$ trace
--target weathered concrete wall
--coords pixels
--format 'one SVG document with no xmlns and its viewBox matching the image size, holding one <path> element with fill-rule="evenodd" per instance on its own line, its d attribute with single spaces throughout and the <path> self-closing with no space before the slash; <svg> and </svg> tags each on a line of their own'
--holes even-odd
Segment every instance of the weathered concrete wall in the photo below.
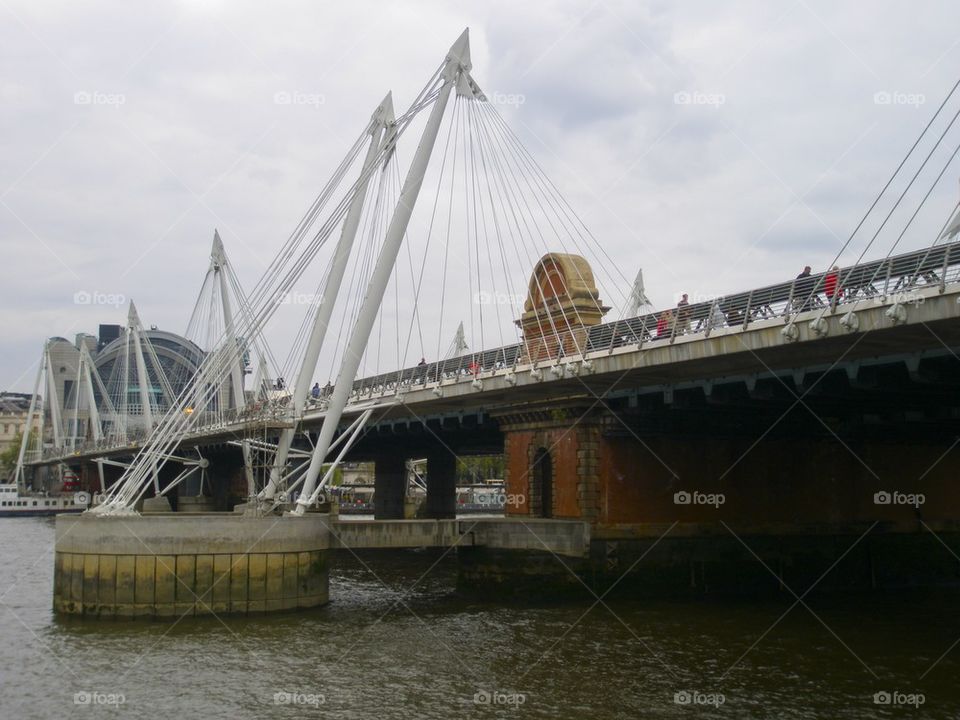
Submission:
<svg viewBox="0 0 960 720">
<path fill-rule="evenodd" d="M 345 520 L 330 523 L 330 548 L 335 549 L 392 549 L 430 547 L 461 547 L 479 545 L 500 549 L 520 549 L 545 552 L 570 557 L 587 557 L 590 545 L 590 526 L 587 522 L 528 518 L 473 518 L 446 520 L 415 520 L 369 521 Z"/>
<path fill-rule="evenodd" d="M 257 613 L 318 606 L 328 602 L 328 566 L 329 534 L 326 515 L 308 515 L 302 518 L 249 518 L 231 515 L 170 515 L 123 517 L 57 516 L 56 528 L 54 594 L 54 610 L 63 613 L 99 617 L 169 617 L 193 614 Z"/>
<path fill-rule="evenodd" d="M 352 549 L 392 549 L 430 547 L 451 547 L 461 541 L 457 520 L 345 520 L 331 524 L 331 548 Z"/>
<path fill-rule="evenodd" d="M 526 518 L 505 518 L 494 520 L 460 520 L 460 532 L 471 536 L 471 542 L 461 544 L 487 547 L 493 549 L 528 550 L 570 557 L 585 557 L 589 554 L 591 533 L 589 522 L 578 521 Z"/>
</svg>

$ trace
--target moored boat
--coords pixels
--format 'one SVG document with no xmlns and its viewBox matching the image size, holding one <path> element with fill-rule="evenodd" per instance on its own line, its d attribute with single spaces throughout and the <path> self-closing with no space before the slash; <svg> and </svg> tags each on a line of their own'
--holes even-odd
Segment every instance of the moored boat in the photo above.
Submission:
<svg viewBox="0 0 960 720">
<path fill-rule="evenodd" d="M 41 493 L 21 493 L 17 485 L 11 484 L 0 484 L 0 517 L 19 517 L 53 515 L 64 513 L 78 513 L 86 510 L 86 504 L 80 496 L 84 493 L 72 493 L 60 495 L 45 495 Z"/>
</svg>

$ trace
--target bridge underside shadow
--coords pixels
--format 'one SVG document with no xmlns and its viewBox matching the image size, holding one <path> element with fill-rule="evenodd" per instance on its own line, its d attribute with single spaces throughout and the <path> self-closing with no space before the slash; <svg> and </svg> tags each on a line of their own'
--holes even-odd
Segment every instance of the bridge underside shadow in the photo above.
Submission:
<svg viewBox="0 0 960 720">
<path fill-rule="evenodd" d="M 465 548 L 463 570 L 469 585 L 520 588 L 525 578 L 540 576 L 577 591 L 581 582 L 639 592 L 716 593 L 857 586 L 861 588 L 960 583 L 960 488 L 955 481 L 960 469 L 960 359 L 950 350 L 935 353 L 879 362 L 840 363 L 821 370 L 739 378 L 714 378 L 682 387 L 617 387 L 603 397 L 589 394 L 539 408 L 531 404 L 495 410 L 505 437 L 508 494 L 526 499 L 507 510 L 509 516 L 581 519 L 591 526 L 590 557 L 561 564 L 547 553 L 517 553 L 482 547 Z"/>
</svg>

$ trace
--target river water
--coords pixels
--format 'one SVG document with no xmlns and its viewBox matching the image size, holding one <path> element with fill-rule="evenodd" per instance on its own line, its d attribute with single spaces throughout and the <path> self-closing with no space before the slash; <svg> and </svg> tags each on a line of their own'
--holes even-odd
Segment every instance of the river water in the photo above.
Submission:
<svg viewBox="0 0 960 720">
<path fill-rule="evenodd" d="M 565 602 L 554 605 L 481 602 L 455 594 L 456 557 L 436 551 L 336 556 L 332 564 L 330 605 L 308 612 L 251 618 L 185 618 L 178 622 L 63 620 L 51 613 L 54 526 L 52 518 L 0 519 L 0 612 L 0 718 L 120 717 L 145 718 L 523 718 L 905 718 L 960 718 L 960 621 L 955 591 L 804 599 L 809 608 L 789 602 Z"/>
</svg>

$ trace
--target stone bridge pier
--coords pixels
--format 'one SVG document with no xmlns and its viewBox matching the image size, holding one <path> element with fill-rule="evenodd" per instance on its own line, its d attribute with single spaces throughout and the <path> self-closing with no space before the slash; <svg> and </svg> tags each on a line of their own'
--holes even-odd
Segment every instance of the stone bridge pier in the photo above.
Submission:
<svg viewBox="0 0 960 720">
<path fill-rule="evenodd" d="M 457 459 L 450 450 L 442 446 L 431 449 L 427 456 L 426 500 L 425 517 L 432 519 L 452 519 L 456 517 L 456 485 Z"/>
<path fill-rule="evenodd" d="M 558 405 L 525 407 L 495 413 L 505 436 L 506 473 L 505 484 L 509 502 L 507 514 L 547 518 L 597 520 L 599 512 L 601 427 L 600 414 L 586 401 Z"/>
<path fill-rule="evenodd" d="M 390 452 L 383 452 L 375 458 L 375 472 L 374 483 L 375 487 L 374 508 L 375 520 L 390 520 L 403 519 L 407 482 L 406 457 L 398 447 Z"/>
<path fill-rule="evenodd" d="M 618 590 L 678 593 L 785 592 L 784 588 L 891 587 L 960 584 L 960 503 L 957 395 L 914 382 L 902 362 L 876 367 L 870 384 L 840 368 L 821 377 L 822 390 L 795 404 L 802 390 L 781 379 L 684 390 L 616 397 L 600 402 L 590 396 L 550 406 L 530 404 L 495 411 L 505 437 L 509 518 L 580 520 L 590 527 L 590 556 L 566 565 L 599 590 L 616 582 Z M 580 581 L 546 553 L 476 548 L 463 550 L 465 579 L 481 588 L 499 582 L 510 588 L 534 576 L 576 586 Z M 960 363 L 948 356 L 928 364 L 940 374 Z"/>
<path fill-rule="evenodd" d="M 407 464 L 410 452 L 395 444 L 390 450 L 383 450 L 375 457 L 375 487 L 374 512 L 376 520 L 393 520 L 404 519 L 407 513 L 405 506 L 407 500 L 409 481 Z M 421 510 L 421 516 L 431 519 L 452 519 L 456 517 L 456 482 L 457 460 L 455 455 L 443 445 L 438 444 L 429 446 L 420 453 L 416 453 L 413 457 L 427 457 L 425 506 Z"/>
</svg>

